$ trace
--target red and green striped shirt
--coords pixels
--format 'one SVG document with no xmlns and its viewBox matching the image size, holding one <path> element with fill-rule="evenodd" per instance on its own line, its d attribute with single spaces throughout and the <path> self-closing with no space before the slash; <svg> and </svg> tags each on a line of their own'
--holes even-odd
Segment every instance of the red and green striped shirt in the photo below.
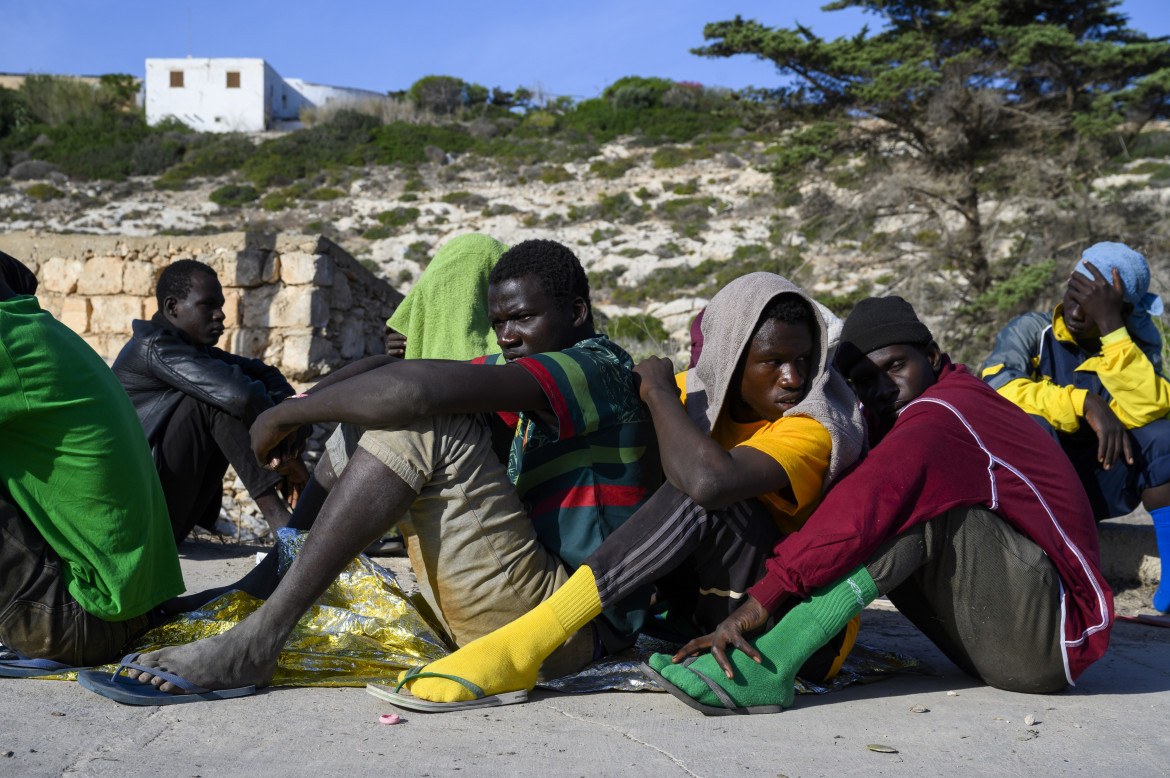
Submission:
<svg viewBox="0 0 1170 778">
<path fill-rule="evenodd" d="M 543 544 L 575 570 L 607 537 L 641 506 L 647 497 L 647 456 L 655 456 L 653 424 L 637 393 L 632 376 L 633 361 L 623 349 L 602 335 L 581 341 L 570 348 L 517 360 L 541 385 L 550 403 L 551 413 L 500 414 L 510 421 L 518 421 L 507 470 Z M 491 355 L 474 360 L 486 364 L 504 364 L 503 355 Z"/>
</svg>

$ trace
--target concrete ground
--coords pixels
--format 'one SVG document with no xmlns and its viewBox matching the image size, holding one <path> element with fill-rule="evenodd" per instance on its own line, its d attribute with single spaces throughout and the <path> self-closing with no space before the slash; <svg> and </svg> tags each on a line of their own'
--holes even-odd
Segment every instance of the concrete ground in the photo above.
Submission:
<svg viewBox="0 0 1170 778">
<path fill-rule="evenodd" d="M 380 725 L 377 717 L 394 709 L 358 688 L 273 689 L 239 700 L 158 707 L 126 707 L 95 695 L 70 682 L 0 679 L 0 776 L 97 775 L 125 776 L 296 775 L 477 775 L 814 776 L 818 775 L 1005 774 L 1159 775 L 1170 772 L 1170 628 L 1117 623 L 1107 656 L 1084 674 L 1075 688 L 1051 697 L 1013 694 L 981 686 L 962 674 L 898 613 L 873 606 L 864 613 L 860 641 L 876 647 L 905 652 L 923 660 L 924 669 L 822 696 L 798 696 L 795 707 L 778 715 L 707 718 L 662 693 L 607 693 L 575 696 L 536 691 L 527 705 L 439 715 L 408 714 L 399 726 Z M 237 579 L 253 562 L 259 547 L 190 541 L 182 546 L 184 575 L 192 592 Z M 1148 612 L 1148 589 L 1119 593 L 1119 613 Z M 382 562 L 402 573 L 403 560 L 383 558 Z M 889 746 L 895 753 L 871 751 L 869 745 Z"/>
</svg>

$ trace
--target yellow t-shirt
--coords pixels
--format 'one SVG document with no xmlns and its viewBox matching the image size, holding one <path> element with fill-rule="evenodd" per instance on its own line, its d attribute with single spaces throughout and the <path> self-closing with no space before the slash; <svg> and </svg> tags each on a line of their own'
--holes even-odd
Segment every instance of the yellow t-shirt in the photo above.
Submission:
<svg viewBox="0 0 1170 778">
<path fill-rule="evenodd" d="M 832 442 L 828 432 L 817 420 L 804 416 L 786 416 L 773 422 L 761 421 L 744 424 L 734 422 L 728 413 L 721 413 L 710 435 L 726 450 L 739 446 L 747 446 L 766 453 L 780 463 L 788 475 L 795 503 L 777 491 L 758 496 L 772 515 L 778 527 L 787 534 L 799 529 L 821 500 L 824 480 L 829 464 Z M 683 403 L 686 404 L 686 377 L 688 370 L 675 376 Z"/>
</svg>

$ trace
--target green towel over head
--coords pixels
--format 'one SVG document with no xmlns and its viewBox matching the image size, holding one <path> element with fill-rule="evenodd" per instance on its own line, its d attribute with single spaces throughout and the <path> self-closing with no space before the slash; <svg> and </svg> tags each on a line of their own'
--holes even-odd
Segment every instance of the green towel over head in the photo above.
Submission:
<svg viewBox="0 0 1170 778">
<path fill-rule="evenodd" d="M 407 336 L 405 358 L 468 360 L 500 350 L 489 322 L 487 306 L 488 277 L 499 258 L 510 247 L 486 235 L 468 234 L 454 238 L 442 246 L 387 323 L 390 327 Z"/>
</svg>

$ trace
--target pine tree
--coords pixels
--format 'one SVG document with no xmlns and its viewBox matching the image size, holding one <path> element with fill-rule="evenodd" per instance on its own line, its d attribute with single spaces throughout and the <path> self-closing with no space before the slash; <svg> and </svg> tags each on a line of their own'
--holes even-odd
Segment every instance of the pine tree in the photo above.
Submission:
<svg viewBox="0 0 1170 778">
<path fill-rule="evenodd" d="M 708 45 L 693 52 L 710 58 L 749 54 L 773 62 L 781 73 L 795 76 L 822 120 L 791 136 L 778 156 L 775 170 L 778 186 L 795 179 L 812 166 L 823 165 L 841 151 L 866 151 L 869 158 L 899 159 L 903 194 L 920 209 L 930 210 L 955 229 L 936 249 L 939 260 L 960 270 L 978 295 L 994 282 L 981 206 L 1032 186 L 1033 194 L 1055 198 L 1080 185 L 1108 154 L 1120 152 L 1151 118 L 1166 113 L 1170 91 L 1170 42 L 1126 28 L 1126 17 L 1115 11 L 1120 0 L 838 0 L 823 7 L 827 12 L 855 7 L 883 18 L 883 27 L 873 35 L 867 27 L 853 37 L 824 40 L 807 27 L 773 28 L 743 18 L 709 24 L 703 29 Z M 917 178 L 904 175 L 908 163 L 919 169 Z"/>
</svg>

